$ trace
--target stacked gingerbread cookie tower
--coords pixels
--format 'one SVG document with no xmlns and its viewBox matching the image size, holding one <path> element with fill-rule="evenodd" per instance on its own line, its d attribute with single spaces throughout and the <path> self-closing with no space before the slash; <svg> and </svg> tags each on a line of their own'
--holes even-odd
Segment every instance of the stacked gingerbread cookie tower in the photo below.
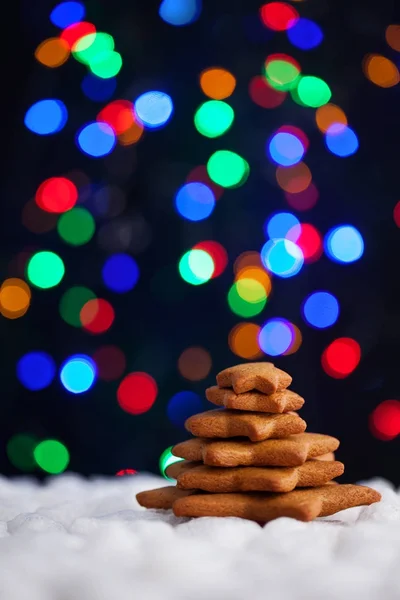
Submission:
<svg viewBox="0 0 400 600">
<path fill-rule="evenodd" d="M 344 464 L 334 460 L 333 452 L 339 447 L 339 441 L 330 436 L 305 432 L 306 422 L 295 412 L 305 403 L 302 397 L 287 388 L 292 380 L 290 376 L 270 363 L 250 363 L 226 369 L 217 375 L 217 385 L 206 390 L 207 400 L 220 407 L 191 417 L 185 422 L 186 429 L 196 437 L 175 446 L 172 454 L 185 460 L 169 466 L 167 474 L 177 480 L 177 487 L 166 487 L 137 494 L 138 503 L 148 508 L 172 509 L 176 516 L 194 517 L 209 516 L 232 516 L 246 518 L 263 523 L 282 516 L 308 521 L 320 516 L 326 516 L 349 507 L 370 504 L 380 500 L 380 494 L 365 486 L 336 484 L 333 479 L 344 472 Z"/>
</svg>

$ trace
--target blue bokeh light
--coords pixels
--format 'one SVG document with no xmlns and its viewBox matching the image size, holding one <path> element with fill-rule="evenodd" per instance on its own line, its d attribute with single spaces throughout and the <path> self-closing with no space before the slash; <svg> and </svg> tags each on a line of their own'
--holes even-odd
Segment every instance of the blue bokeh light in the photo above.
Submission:
<svg viewBox="0 0 400 600">
<path fill-rule="evenodd" d="M 191 391 L 183 391 L 175 394 L 169 401 L 167 407 L 167 415 L 170 421 L 178 427 L 184 427 L 185 420 L 191 416 L 202 411 L 203 407 L 202 401 L 199 395 Z"/>
<path fill-rule="evenodd" d="M 77 135 L 77 144 L 81 151 L 93 157 L 101 157 L 109 154 L 114 148 L 116 144 L 116 136 L 114 131 L 108 124 L 100 122 L 93 122 L 84 126 Z"/>
<path fill-rule="evenodd" d="M 50 19 L 53 24 L 58 27 L 62 29 L 66 28 L 75 23 L 80 22 L 84 18 L 85 14 L 85 9 L 84 5 L 80 2 L 74 1 L 67 1 L 59 4 L 53 9 L 50 15 Z"/>
<path fill-rule="evenodd" d="M 117 86 L 117 79 L 114 77 L 106 79 L 98 77 L 96 75 L 89 73 L 84 78 L 81 85 L 81 88 L 84 94 L 92 101 L 101 102 L 108 100 L 113 96 Z"/>
<path fill-rule="evenodd" d="M 152 128 L 152 129 L 161 127 L 167 123 L 173 112 L 173 103 L 171 97 L 166 93 L 159 91 L 149 91 L 139 96 L 136 100 L 134 104 L 136 114 L 145 127 Z"/>
<path fill-rule="evenodd" d="M 324 329 L 335 324 L 339 316 L 339 304 L 335 296 L 328 292 L 323 291 L 319 291 L 313 293 L 307 297 L 303 305 L 303 315 L 306 321 L 315 328 Z"/>
<path fill-rule="evenodd" d="M 334 261 L 342 263 L 351 263 L 360 259 L 364 252 L 364 241 L 362 236 L 358 230 L 352 225 L 341 225 L 329 231 L 325 237 L 324 245 L 326 254 Z"/>
<path fill-rule="evenodd" d="M 303 145 L 299 138 L 292 134 L 287 132 L 277 132 L 270 141 L 268 148 L 270 156 L 275 163 L 285 167 L 292 166 L 300 162 L 304 155 L 305 150 Z"/>
<path fill-rule="evenodd" d="M 272 239 L 285 238 L 288 233 L 295 227 L 300 227 L 300 222 L 296 216 L 291 213 L 285 212 L 281 212 L 274 215 L 267 221 L 264 228 L 265 230 L 265 234 L 269 236 Z"/>
<path fill-rule="evenodd" d="M 160 5 L 159 10 L 159 15 L 166 23 L 176 26 L 181 26 L 189 24 L 197 20 L 201 12 L 202 6 L 202 0 L 163 0 Z"/>
<path fill-rule="evenodd" d="M 289 323 L 283 319 L 271 319 L 260 330 L 258 337 L 259 346 L 264 353 L 273 356 L 283 355 L 290 347 L 293 341 L 293 332 Z"/>
<path fill-rule="evenodd" d="M 119 293 L 124 293 L 133 289 L 139 278 L 139 269 L 135 260 L 128 254 L 119 253 L 111 256 L 106 260 L 102 270 L 102 277 L 106 286 L 113 291 Z"/>
<path fill-rule="evenodd" d="M 268 270 L 274 274 L 282 278 L 288 278 L 294 276 L 299 273 L 304 263 L 304 257 L 300 248 L 292 241 L 285 239 L 274 239 L 267 242 L 261 250 L 261 258 L 263 263 Z"/>
<path fill-rule="evenodd" d="M 88 355 L 73 355 L 65 361 L 60 371 L 60 379 L 62 384 L 66 390 L 74 394 L 84 393 L 90 389 L 95 381 L 97 372 L 95 363 Z"/>
<path fill-rule="evenodd" d="M 306 18 L 300 18 L 294 25 L 287 30 L 287 34 L 290 42 L 299 49 L 308 50 L 315 48 L 323 41 L 323 33 L 318 24 L 311 20 Z"/>
<path fill-rule="evenodd" d="M 214 209 L 215 205 L 215 198 L 211 189 L 206 185 L 200 182 L 190 182 L 182 186 L 177 193 L 175 199 L 175 206 L 178 213 L 185 218 L 191 221 L 199 221 L 205 219 L 210 216 Z"/>
<path fill-rule="evenodd" d="M 68 118 L 68 112 L 66 106 L 61 100 L 55 99 L 44 99 L 33 104 L 27 111 L 24 119 L 24 123 L 27 128 L 38 135 L 48 135 L 56 133 L 62 130 L 66 123 Z"/>
<path fill-rule="evenodd" d="M 330 152 L 340 157 L 346 157 L 355 153 L 359 146 L 358 138 L 353 130 L 348 126 L 341 124 L 333 124 L 327 131 L 325 137 L 325 143 Z"/>
<path fill-rule="evenodd" d="M 26 388 L 33 391 L 44 389 L 50 385 L 54 378 L 56 370 L 55 362 L 49 354 L 41 351 L 34 351 L 26 354 L 20 358 L 17 364 L 17 376 L 22 385 Z"/>
</svg>

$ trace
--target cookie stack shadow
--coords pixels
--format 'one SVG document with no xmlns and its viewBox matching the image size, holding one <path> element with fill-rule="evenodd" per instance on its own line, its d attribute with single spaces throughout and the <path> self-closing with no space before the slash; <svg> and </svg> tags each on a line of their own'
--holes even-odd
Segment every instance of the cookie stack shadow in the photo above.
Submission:
<svg viewBox="0 0 400 600">
<path fill-rule="evenodd" d="M 290 376 L 270 363 L 250 363 L 225 369 L 217 375 L 217 385 L 206 390 L 207 399 L 220 408 L 192 416 L 186 421 L 185 428 L 196 437 L 174 446 L 172 453 L 183 460 L 173 464 L 167 470 L 167 476 L 177 480 L 177 485 L 139 493 L 136 498 L 142 507 L 158 509 L 171 509 L 178 517 L 231 516 L 254 520 L 263 523 L 282 516 L 308 521 L 320 516 L 328 516 L 346 508 L 371 504 L 380 500 L 379 493 L 368 487 L 349 484 L 339 484 L 333 480 L 344 472 L 344 465 L 334 459 L 334 453 L 340 442 L 332 436 L 305 432 L 307 423 L 295 412 L 303 406 L 305 400 L 288 388 L 292 380 Z"/>
</svg>

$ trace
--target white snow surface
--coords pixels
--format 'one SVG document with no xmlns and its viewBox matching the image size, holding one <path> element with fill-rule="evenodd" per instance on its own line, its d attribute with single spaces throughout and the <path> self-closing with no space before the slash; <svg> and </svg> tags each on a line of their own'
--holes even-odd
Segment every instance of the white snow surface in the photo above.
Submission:
<svg viewBox="0 0 400 600">
<path fill-rule="evenodd" d="M 0 600 L 7 600 L 260 600 L 359 600 L 398 600 L 400 596 L 400 496 L 388 482 L 378 479 L 366 483 L 383 494 L 382 502 L 368 507 L 349 509 L 331 517 L 308 523 L 282 518 L 261 527 L 257 523 L 235 518 L 204 518 L 192 520 L 174 517 L 171 511 L 144 510 L 134 499 L 137 492 L 169 484 L 163 479 L 150 475 L 142 475 L 88 480 L 74 475 L 63 475 L 42 484 L 25 479 L 0 479 Z"/>
</svg>

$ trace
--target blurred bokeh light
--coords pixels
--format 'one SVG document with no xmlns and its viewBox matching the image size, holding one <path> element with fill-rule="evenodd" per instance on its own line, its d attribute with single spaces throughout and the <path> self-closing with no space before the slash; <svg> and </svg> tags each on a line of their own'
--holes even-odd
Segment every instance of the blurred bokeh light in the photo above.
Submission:
<svg viewBox="0 0 400 600">
<path fill-rule="evenodd" d="M 117 392 L 117 399 L 120 406 L 123 410 L 131 414 L 136 415 L 146 412 L 151 408 L 155 401 L 158 393 L 158 387 L 153 377 L 146 373 L 142 372 L 136 372 L 127 374 L 119 385 Z"/>
<path fill-rule="evenodd" d="M 5 394 L 1 416 L 0 471 L 47 476 L 71 470 L 125 476 L 159 469 L 165 479 L 167 466 L 181 459 L 172 456 L 172 444 L 185 436 L 184 421 L 207 408 L 203 389 L 215 384 L 215 373 L 231 364 L 268 360 L 293 374 L 293 389 L 305 397 L 304 416 L 310 428 L 343 437 L 343 451 L 349 459 L 349 480 L 377 474 L 400 435 L 400 414 L 396 378 L 398 280 L 395 275 L 400 213 L 396 162 L 400 32 L 392 6 L 385 0 L 372 8 L 358 1 L 347 8 L 345 28 L 339 4 L 314 0 L 222 3 L 197 0 L 160 0 L 157 5 L 115 2 L 112 6 L 67 0 L 20 13 L 20 26 L 9 28 L 13 80 L 6 79 L 11 103 L 4 112 L 5 191 L 3 276 L 0 282 L 0 312 L 5 348 L 3 360 Z M 367 460 L 360 461 L 353 445 L 354 431 L 358 440 L 364 437 Z M 30 48 L 31 61 L 20 61 L 19 48 Z"/>
<path fill-rule="evenodd" d="M 65 361 L 60 370 L 60 380 L 65 389 L 72 394 L 80 394 L 86 392 L 91 388 L 95 381 L 97 373 L 95 364 L 89 356 L 81 355 L 75 355 L 70 357 Z"/>
</svg>

